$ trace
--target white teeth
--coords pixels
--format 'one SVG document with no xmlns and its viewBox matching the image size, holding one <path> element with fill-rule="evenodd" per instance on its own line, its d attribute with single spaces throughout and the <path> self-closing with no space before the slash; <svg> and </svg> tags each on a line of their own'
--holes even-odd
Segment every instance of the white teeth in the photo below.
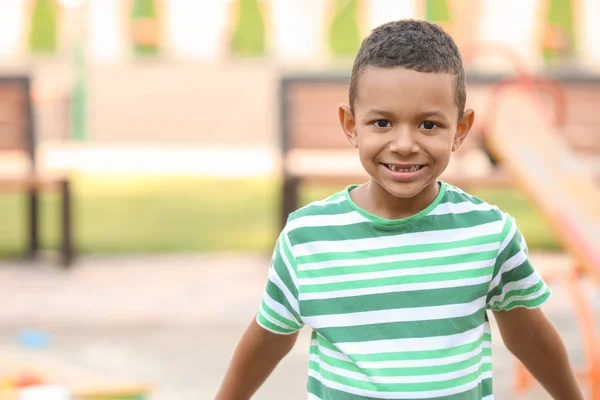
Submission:
<svg viewBox="0 0 600 400">
<path fill-rule="evenodd" d="M 413 166 L 409 168 L 401 168 L 395 165 L 391 164 L 387 164 L 388 168 L 393 171 L 398 172 L 415 172 L 419 170 L 421 166 L 417 165 Z"/>
</svg>

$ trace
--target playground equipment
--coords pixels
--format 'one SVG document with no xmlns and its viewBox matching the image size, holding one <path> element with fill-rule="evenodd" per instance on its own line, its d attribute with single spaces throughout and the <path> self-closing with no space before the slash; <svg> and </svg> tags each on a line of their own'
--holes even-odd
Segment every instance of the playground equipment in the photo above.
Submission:
<svg viewBox="0 0 600 400">
<path fill-rule="evenodd" d="M 586 366 L 577 372 L 578 377 L 587 383 L 590 399 L 600 400 L 600 352 L 597 343 L 591 300 L 585 297 L 581 277 L 589 275 L 596 283 L 600 282 L 600 185 L 596 184 L 593 170 L 580 159 L 564 136 L 568 118 L 569 100 L 561 83 L 554 79 L 531 76 L 517 57 L 503 49 L 515 66 L 518 74 L 495 85 L 489 98 L 485 112 L 484 138 L 486 145 L 514 182 L 541 212 L 550 225 L 561 244 L 576 260 L 571 269 L 551 270 L 543 269 L 542 274 L 547 281 L 554 281 L 564 286 L 568 291 L 579 325 L 583 348 L 586 358 Z M 517 362 L 515 385 L 517 393 L 521 393 L 531 386 L 534 380 L 522 364 Z M 552 100 L 553 108 L 544 98 Z M 468 56 L 472 57 L 476 52 L 475 48 Z"/>
<path fill-rule="evenodd" d="M 585 297 L 580 278 L 584 274 L 600 282 L 600 187 L 595 184 L 592 172 L 572 151 L 553 122 L 552 116 L 539 100 L 536 90 L 539 83 L 533 79 L 529 81 L 507 81 L 498 85 L 494 93 L 486 133 L 486 141 L 493 154 L 497 157 L 518 186 L 541 212 L 550 225 L 561 244 L 574 256 L 576 264 L 569 270 L 545 271 L 544 278 L 549 281 L 557 281 L 567 288 L 578 320 L 587 366 L 577 374 L 588 382 L 591 400 L 600 399 L 600 353 L 596 342 L 591 301 Z M 523 366 L 518 364 L 516 388 L 520 393 L 534 382 Z"/>
<path fill-rule="evenodd" d="M 38 399 L 79 400 L 148 400 L 153 387 L 148 383 L 130 382 L 120 379 L 101 376 L 84 369 L 53 359 L 36 352 L 21 351 L 9 354 L 3 352 L 0 362 L 0 400 L 18 400 L 24 398 Z M 27 390 L 31 393 L 31 397 L 23 397 Z"/>
</svg>

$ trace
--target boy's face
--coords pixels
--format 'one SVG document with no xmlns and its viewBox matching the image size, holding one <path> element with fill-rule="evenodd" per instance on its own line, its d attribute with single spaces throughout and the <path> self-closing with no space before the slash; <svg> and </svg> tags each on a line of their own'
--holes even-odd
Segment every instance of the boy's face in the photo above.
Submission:
<svg viewBox="0 0 600 400">
<path fill-rule="evenodd" d="M 429 187 L 435 187 L 438 178 L 447 167 L 452 152 L 458 149 L 466 137 L 473 123 L 473 110 L 467 110 L 462 118 L 458 119 L 458 108 L 455 102 L 455 76 L 450 74 L 424 73 L 399 67 L 395 68 L 380 68 L 368 66 L 360 75 L 353 113 L 347 105 L 340 106 L 340 121 L 349 142 L 358 149 L 361 163 L 373 180 L 393 196 L 401 198 L 413 198 Z"/>
</svg>

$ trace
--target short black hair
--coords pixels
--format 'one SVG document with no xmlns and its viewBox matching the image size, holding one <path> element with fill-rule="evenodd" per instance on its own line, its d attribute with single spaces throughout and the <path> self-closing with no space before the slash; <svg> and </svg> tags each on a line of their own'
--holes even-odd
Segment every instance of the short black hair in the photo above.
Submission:
<svg viewBox="0 0 600 400">
<path fill-rule="evenodd" d="M 452 37 L 436 24 L 421 20 L 406 19 L 386 23 L 373 30 L 370 35 L 363 40 L 354 61 L 350 81 L 349 94 L 350 108 L 354 110 L 359 78 L 364 69 L 369 66 L 384 68 L 402 67 L 420 72 L 433 73 L 446 73 L 455 75 L 455 101 L 459 111 L 459 119 L 464 111 L 466 100 L 466 91 L 465 74 L 461 56 L 457 46 Z"/>
</svg>

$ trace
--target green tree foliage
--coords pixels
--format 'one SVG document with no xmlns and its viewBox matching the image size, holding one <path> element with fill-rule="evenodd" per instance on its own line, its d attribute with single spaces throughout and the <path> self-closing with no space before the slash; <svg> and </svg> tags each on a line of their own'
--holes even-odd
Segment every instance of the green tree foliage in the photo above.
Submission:
<svg viewBox="0 0 600 400">
<path fill-rule="evenodd" d="M 232 53 L 241 56 L 258 56 L 265 54 L 265 31 L 264 20 L 261 8 L 258 0 L 238 0 L 238 19 L 233 33 L 231 47 Z"/>
<path fill-rule="evenodd" d="M 425 16 L 426 20 L 436 23 L 441 24 L 448 24 L 450 21 L 450 12 L 449 5 L 447 0 L 425 0 Z"/>
<path fill-rule="evenodd" d="M 546 17 L 546 28 L 544 32 L 543 47 L 543 55 L 546 60 L 551 60 L 561 55 L 565 56 L 569 56 L 573 55 L 575 44 L 574 18 L 573 11 L 573 0 L 548 0 L 548 9 Z"/>
<path fill-rule="evenodd" d="M 158 37 L 158 29 L 156 5 L 154 0 L 133 0 L 131 14 L 133 34 L 133 47 L 136 54 L 141 55 L 153 55 L 157 54 L 159 50 Z"/>
<path fill-rule="evenodd" d="M 354 56 L 360 47 L 361 37 L 360 28 L 358 22 L 358 0 L 336 0 L 334 17 L 329 30 L 329 46 L 331 51 L 335 57 L 345 58 Z"/>
<path fill-rule="evenodd" d="M 36 0 L 33 9 L 28 41 L 31 52 L 36 53 L 55 53 L 57 49 L 57 17 L 58 11 L 57 6 L 54 0 Z"/>
</svg>

